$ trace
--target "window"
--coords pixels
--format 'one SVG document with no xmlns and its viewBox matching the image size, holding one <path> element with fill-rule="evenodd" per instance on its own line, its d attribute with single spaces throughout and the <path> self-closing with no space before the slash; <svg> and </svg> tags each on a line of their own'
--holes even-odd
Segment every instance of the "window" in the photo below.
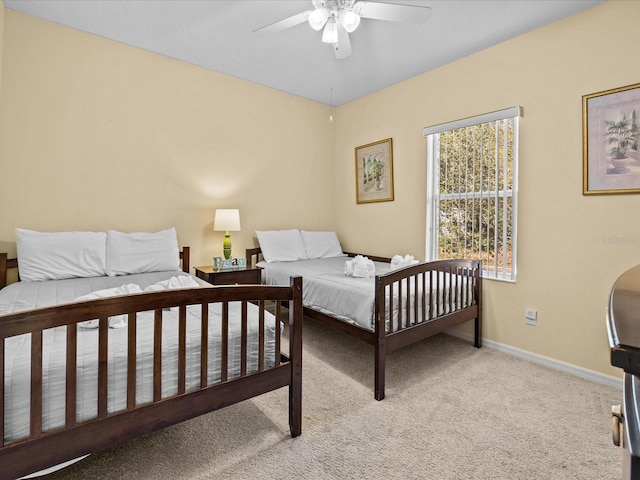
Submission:
<svg viewBox="0 0 640 480">
<path fill-rule="evenodd" d="M 423 132 L 428 141 L 427 158 L 428 167 L 427 224 L 427 259 L 466 258 L 482 260 L 484 277 L 515 281 L 516 272 L 516 227 L 518 119 L 521 112 L 520 106 L 501 111 L 427 128 Z"/>
</svg>

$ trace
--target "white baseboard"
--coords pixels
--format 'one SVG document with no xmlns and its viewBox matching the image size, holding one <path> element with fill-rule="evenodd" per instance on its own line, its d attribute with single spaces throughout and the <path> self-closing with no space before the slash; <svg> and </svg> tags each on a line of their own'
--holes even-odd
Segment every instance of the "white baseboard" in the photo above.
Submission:
<svg viewBox="0 0 640 480">
<path fill-rule="evenodd" d="M 618 378 L 596 372 L 586 369 L 564 362 L 513 347 L 497 342 L 483 338 L 482 345 L 491 348 L 540 364 L 598 382 L 607 384 L 622 389 L 623 382 L 622 377 Z M 473 334 L 465 333 L 454 330 L 451 330 L 444 333 L 472 342 L 473 342 Z"/>
</svg>

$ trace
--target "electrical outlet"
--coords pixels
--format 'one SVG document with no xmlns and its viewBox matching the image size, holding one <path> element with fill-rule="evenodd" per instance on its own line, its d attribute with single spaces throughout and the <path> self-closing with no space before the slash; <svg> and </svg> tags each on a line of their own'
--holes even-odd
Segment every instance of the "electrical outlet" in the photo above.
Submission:
<svg viewBox="0 0 640 480">
<path fill-rule="evenodd" d="M 537 312 L 535 309 L 531 308 L 526 308 L 525 311 L 525 323 L 528 325 L 535 326 L 537 323 Z"/>
</svg>

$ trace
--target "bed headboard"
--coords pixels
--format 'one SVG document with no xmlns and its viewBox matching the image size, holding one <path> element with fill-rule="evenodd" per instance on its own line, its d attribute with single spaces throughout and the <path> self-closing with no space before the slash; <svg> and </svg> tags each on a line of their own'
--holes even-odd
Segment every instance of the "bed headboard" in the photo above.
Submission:
<svg viewBox="0 0 640 480">
<path fill-rule="evenodd" d="M 260 247 L 256 247 L 252 248 L 247 248 L 245 251 L 246 263 L 247 267 L 251 267 L 256 265 L 260 261 L 262 253 Z"/>
<path fill-rule="evenodd" d="M 189 273 L 190 269 L 190 247 L 188 246 L 183 246 L 182 251 L 178 253 L 182 262 L 182 268 L 183 272 Z"/>
<path fill-rule="evenodd" d="M 13 269 L 18 267 L 18 263 L 17 258 L 9 259 L 6 252 L 2 252 L 4 253 L 0 253 L 0 288 L 4 288 L 7 283 L 7 274 L 9 269 Z"/>
<path fill-rule="evenodd" d="M 18 269 L 18 262 L 17 258 L 8 258 L 7 252 L 0 252 L 0 289 L 5 287 L 7 284 L 7 277 L 9 269 Z M 182 271 L 189 273 L 190 269 L 190 247 L 185 245 L 179 253 L 179 256 L 181 260 Z M 18 281 L 19 279 L 19 273 L 18 275 Z"/>
</svg>

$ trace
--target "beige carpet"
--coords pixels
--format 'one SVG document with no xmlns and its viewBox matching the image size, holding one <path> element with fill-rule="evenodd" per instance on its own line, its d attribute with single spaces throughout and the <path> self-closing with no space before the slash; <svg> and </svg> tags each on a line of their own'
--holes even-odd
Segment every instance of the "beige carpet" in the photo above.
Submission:
<svg viewBox="0 0 640 480">
<path fill-rule="evenodd" d="M 621 401 L 621 390 L 544 367 L 489 348 L 478 349 L 459 339 L 442 334 L 389 356 L 387 366 L 387 398 L 379 403 L 372 398 L 373 349 L 365 344 L 307 320 L 304 333 L 303 434 L 297 438 L 290 438 L 287 423 L 287 389 L 282 389 L 184 423 L 96 455 L 48 477 L 52 480 L 73 479 L 385 479 L 545 479 L 611 480 L 620 478 L 620 450 L 612 445 L 610 430 L 610 406 Z"/>
</svg>

